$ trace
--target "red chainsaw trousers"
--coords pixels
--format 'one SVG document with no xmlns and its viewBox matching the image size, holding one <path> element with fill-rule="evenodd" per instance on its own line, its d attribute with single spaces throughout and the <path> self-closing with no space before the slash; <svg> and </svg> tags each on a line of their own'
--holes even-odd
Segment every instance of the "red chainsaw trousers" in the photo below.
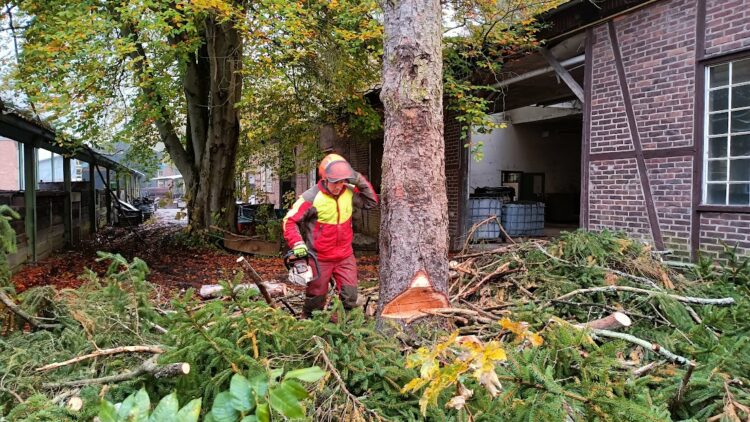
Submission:
<svg viewBox="0 0 750 422">
<path fill-rule="evenodd" d="M 345 309 L 351 309 L 357 306 L 357 267 L 355 258 L 352 254 L 338 261 L 319 261 L 320 273 L 318 279 L 308 284 L 306 290 L 306 299 L 303 308 L 303 312 L 304 316 L 309 317 L 314 310 L 324 309 L 330 281 L 333 278 L 336 284 L 336 290 L 342 302 Z M 313 265 L 313 271 L 314 277 L 318 275 Z"/>
</svg>

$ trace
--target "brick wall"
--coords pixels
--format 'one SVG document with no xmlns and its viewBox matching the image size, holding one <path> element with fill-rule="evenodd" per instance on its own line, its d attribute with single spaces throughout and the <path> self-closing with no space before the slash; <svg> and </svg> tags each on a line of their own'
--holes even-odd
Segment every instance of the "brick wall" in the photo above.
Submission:
<svg viewBox="0 0 750 422">
<path fill-rule="evenodd" d="M 629 130 L 622 95 L 620 91 L 614 59 L 614 55 L 610 43 L 606 25 L 601 25 L 594 30 L 594 40 L 592 62 L 593 73 L 592 77 L 591 108 L 591 134 L 590 153 L 597 153 L 632 150 L 633 147 L 629 137 Z"/>
<path fill-rule="evenodd" d="M 701 223 L 700 236 L 700 251 L 701 255 L 719 258 L 724 248 L 724 243 L 731 247 L 738 246 L 738 252 L 745 256 L 750 256 L 750 215 L 746 214 L 714 213 L 705 213 L 700 216 Z"/>
<path fill-rule="evenodd" d="M 750 0 L 706 0 L 706 24 L 705 55 L 711 55 L 724 53 L 750 47 Z"/>
<path fill-rule="evenodd" d="M 683 260 L 690 260 L 690 245 L 686 239 L 690 239 L 692 203 L 692 166 L 693 157 L 686 157 L 656 158 L 646 160 L 646 165 L 653 197 L 658 217 L 665 248 L 674 251 L 674 256 Z"/>
<path fill-rule="evenodd" d="M 0 137 L 0 190 L 15 190 L 19 189 L 19 169 L 18 144 L 14 141 L 8 138 Z"/>
<path fill-rule="evenodd" d="M 693 110 L 695 39 L 695 0 L 674 0 L 669 2 L 661 2 L 615 22 L 615 26 L 639 135 L 644 150 L 649 149 L 690 146 L 693 142 Z"/>
<path fill-rule="evenodd" d="M 468 198 L 462 188 L 466 181 L 467 171 L 464 157 L 465 149 L 460 138 L 461 125 L 455 118 L 455 113 L 445 109 L 444 114 L 445 165 L 446 185 L 448 204 L 449 223 L 448 232 L 450 241 L 449 246 L 450 250 L 460 249 L 463 241 L 464 224 L 462 211 Z"/>
<path fill-rule="evenodd" d="M 607 156 L 605 160 L 589 162 L 589 229 L 611 228 L 624 230 L 649 242 L 653 242 L 642 186 L 636 160 L 633 155 L 625 156 L 633 147 L 630 130 L 637 130 L 644 151 L 692 146 L 697 133 L 700 140 L 702 128 L 694 128 L 695 114 L 704 110 L 694 110 L 696 87 L 695 63 L 697 2 L 693 0 L 673 0 L 659 2 L 614 20 L 614 26 L 621 54 L 636 127 L 630 128 L 616 70 L 614 52 L 607 23 L 593 29 L 591 97 L 591 136 L 590 153 L 623 153 Z M 739 213 L 701 213 L 697 222 L 693 222 L 693 176 L 700 166 L 689 150 L 644 160 L 659 227 L 666 248 L 673 250 L 678 259 L 690 259 L 692 224 L 699 223 L 700 252 L 717 257 L 722 248 L 722 242 L 738 246 L 741 253 L 749 254 L 750 244 L 750 215 Z M 750 48 L 750 0 L 706 0 L 705 55 L 721 54 Z"/>
<path fill-rule="evenodd" d="M 652 241 L 645 200 L 641 187 L 638 170 L 635 159 L 619 159 L 591 163 L 589 178 L 590 230 L 601 230 L 606 228 L 624 230 L 647 241 Z"/>
</svg>

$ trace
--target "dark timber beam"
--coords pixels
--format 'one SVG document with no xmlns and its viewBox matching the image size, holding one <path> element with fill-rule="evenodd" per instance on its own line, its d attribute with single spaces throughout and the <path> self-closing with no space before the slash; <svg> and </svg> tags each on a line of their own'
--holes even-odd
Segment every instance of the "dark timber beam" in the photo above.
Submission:
<svg viewBox="0 0 750 422">
<path fill-rule="evenodd" d="M 628 86 L 619 44 L 613 21 L 608 21 L 608 26 L 611 45 L 614 55 L 616 68 L 626 113 L 629 125 L 629 131 L 636 156 L 636 161 L 640 180 L 653 240 L 655 245 L 658 250 L 664 250 L 664 244 L 655 207 L 644 156 Z"/>
<path fill-rule="evenodd" d="M 109 192 L 111 187 L 110 182 L 110 174 L 111 172 L 109 168 L 106 168 L 106 180 L 103 180 L 103 182 L 106 186 L 105 191 L 106 193 L 107 191 L 106 200 L 107 220 L 107 224 L 110 225 L 112 224 L 112 200 L 111 196 L 108 192 Z"/>
<path fill-rule="evenodd" d="M 697 0 L 696 4 L 695 47 L 694 90 L 694 118 L 693 143 L 695 150 L 693 161 L 693 179 L 690 247 L 691 261 L 697 261 L 700 248 L 700 240 L 701 218 L 698 208 L 702 202 L 703 184 L 704 120 L 705 96 L 705 65 L 701 61 L 705 53 L 706 25 L 706 0 Z"/>
<path fill-rule="evenodd" d="M 98 229 L 97 224 L 97 218 L 96 213 L 97 209 L 96 204 L 96 190 L 95 186 L 96 182 L 95 175 L 95 169 L 96 163 L 92 160 L 89 164 L 89 200 L 88 209 L 89 213 L 90 229 L 90 233 L 92 234 L 96 233 Z"/>
<path fill-rule="evenodd" d="M 63 182 L 65 195 L 64 200 L 64 211 L 63 218 L 64 228 L 65 244 L 68 246 L 72 246 L 72 197 L 71 170 L 71 160 L 67 157 L 63 157 Z"/>
<path fill-rule="evenodd" d="M 583 90 L 581 87 L 568 71 L 561 64 L 552 54 L 550 51 L 543 47 L 540 47 L 539 50 L 542 55 L 547 61 L 557 74 L 571 90 L 582 104 L 585 104 L 585 95 Z"/>
<path fill-rule="evenodd" d="M 23 148 L 24 154 L 24 191 L 25 213 L 25 227 L 27 242 L 27 257 L 34 263 L 37 259 L 36 236 L 37 223 L 36 214 L 37 209 L 36 204 L 36 181 L 37 177 L 36 154 L 35 147 L 31 144 L 24 144 Z"/>
</svg>

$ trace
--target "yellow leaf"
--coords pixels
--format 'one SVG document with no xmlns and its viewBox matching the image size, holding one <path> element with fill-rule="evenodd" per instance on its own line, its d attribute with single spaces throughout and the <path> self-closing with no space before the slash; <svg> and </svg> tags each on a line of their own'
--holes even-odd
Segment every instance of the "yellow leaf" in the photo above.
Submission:
<svg viewBox="0 0 750 422">
<path fill-rule="evenodd" d="M 539 334 L 534 333 L 530 334 L 529 339 L 532 345 L 536 347 L 540 346 L 544 343 L 543 339 Z"/>
<path fill-rule="evenodd" d="M 422 388 L 426 384 L 430 381 L 429 379 L 419 378 L 415 378 L 410 381 L 401 389 L 401 393 L 414 392 Z"/>
</svg>

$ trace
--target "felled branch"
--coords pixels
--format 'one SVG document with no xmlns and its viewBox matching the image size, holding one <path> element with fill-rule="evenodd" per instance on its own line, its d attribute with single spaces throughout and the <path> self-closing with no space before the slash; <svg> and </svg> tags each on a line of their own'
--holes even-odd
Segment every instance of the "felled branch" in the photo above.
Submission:
<svg viewBox="0 0 750 422">
<path fill-rule="evenodd" d="M 67 360 L 62 362 L 58 362 L 46 365 L 36 369 L 37 372 L 55 369 L 61 367 L 76 363 L 91 358 L 116 354 L 123 353 L 149 353 L 160 354 L 164 352 L 164 350 L 158 346 L 140 345 L 134 346 L 124 346 L 107 349 L 101 349 L 91 353 Z"/>
<path fill-rule="evenodd" d="M 376 412 L 368 408 L 355 396 L 346 388 L 346 384 L 326 353 L 326 348 L 327 342 L 318 336 L 312 336 L 317 345 L 320 353 L 320 356 L 325 363 L 327 368 L 333 375 L 340 387 L 348 398 L 350 400 L 359 408 L 372 415 L 378 421 L 384 420 Z"/>
<path fill-rule="evenodd" d="M 510 263 L 506 262 L 498 267 L 497 269 L 483 278 L 471 288 L 463 292 L 459 293 L 457 299 L 464 299 L 475 293 L 477 291 L 488 281 L 493 278 L 507 273 L 509 272 Z"/>
<path fill-rule="evenodd" d="M 661 355 L 669 361 L 683 365 L 694 365 L 693 362 L 686 358 L 675 354 L 655 343 L 652 343 L 628 334 L 620 333 L 608 330 L 592 329 L 592 337 L 603 337 L 614 338 L 630 342 L 631 343 L 639 345 L 646 349 L 651 350 Z"/>
<path fill-rule="evenodd" d="M 693 304 L 706 305 L 727 306 L 735 303 L 735 299 L 730 297 L 724 298 L 705 298 L 682 296 L 665 293 L 661 291 L 656 291 L 626 286 L 615 286 L 605 286 L 575 290 L 551 300 L 550 302 L 563 301 L 579 294 L 605 292 L 624 291 L 634 293 L 643 294 L 651 296 L 658 295 L 664 295 L 680 302 Z"/>
<path fill-rule="evenodd" d="M 237 262 L 241 262 L 245 268 L 249 270 L 249 274 L 251 279 L 257 286 L 265 300 L 271 307 L 275 307 L 274 303 L 271 296 L 264 285 L 262 279 L 252 266 L 249 264 L 245 258 L 241 256 L 237 260 Z"/>
<path fill-rule="evenodd" d="M 59 328 L 62 326 L 58 324 L 47 324 L 39 322 L 36 318 L 30 315 L 24 311 L 7 295 L 2 291 L 0 291 L 0 300 L 6 307 L 19 316 L 28 322 L 30 326 L 34 329 L 52 329 Z"/>
<path fill-rule="evenodd" d="M 621 312 L 614 312 L 609 316 L 577 325 L 577 327 L 594 329 L 615 330 L 621 328 L 630 326 L 632 323 L 631 319 L 625 314 Z"/>
<path fill-rule="evenodd" d="M 653 280 L 643 277 L 637 276 L 620 271 L 596 265 L 592 265 L 589 267 L 598 269 L 609 272 L 624 278 L 628 278 L 649 285 L 654 288 L 658 289 L 660 288 L 657 283 Z M 541 252 L 546 256 L 556 261 L 561 262 L 570 266 L 578 267 L 578 265 L 558 257 L 556 257 L 547 252 L 540 244 L 533 245 Z"/>
<path fill-rule="evenodd" d="M 222 285 L 217 284 L 213 284 L 209 285 L 202 285 L 198 293 L 201 298 L 206 299 L 218 297 L 222 296 L 224 294 Z M 287 285 L 280 283 L 263 282 L 262 284 L 265 288 L 270 297 L 282 297 L 287 295 Z M 233 287 L 234 294 L 249 289 L 259 291 L 257 284 L 251 284 L 243 283 Z"/>
<path fill-rule="evenodd" d="M 66 387 L 76 387 L 88 385 L 105 384 L 117 383 L 133 379 L 143 375 L 151 375 L 158 379 L 161 378 L 168 378 L 185 375 L 190 372 L 190 364 L 183 362 L 164 365 L 158 365 L 156 362 L 156 355 L 142 363 L 139 367 L 132 371 L 121 374 L 96 378 L 84 379 L 54 383 L 46 383 L 41 386 L 46 389 L 52 389 Z"/>
<path fill-rule="evenodd" d="M 491 324 L 497 321 L 496 320 L 482 316 L 477 311 L 459 308 L 436 308 L 419 311 L 425 314 L 421 317 L 430 315 L 448 317 L 455 317 L 466 316 L 483 324 Z M 418 316 L 412 319 L 418 319 Z"/>
</svg>

